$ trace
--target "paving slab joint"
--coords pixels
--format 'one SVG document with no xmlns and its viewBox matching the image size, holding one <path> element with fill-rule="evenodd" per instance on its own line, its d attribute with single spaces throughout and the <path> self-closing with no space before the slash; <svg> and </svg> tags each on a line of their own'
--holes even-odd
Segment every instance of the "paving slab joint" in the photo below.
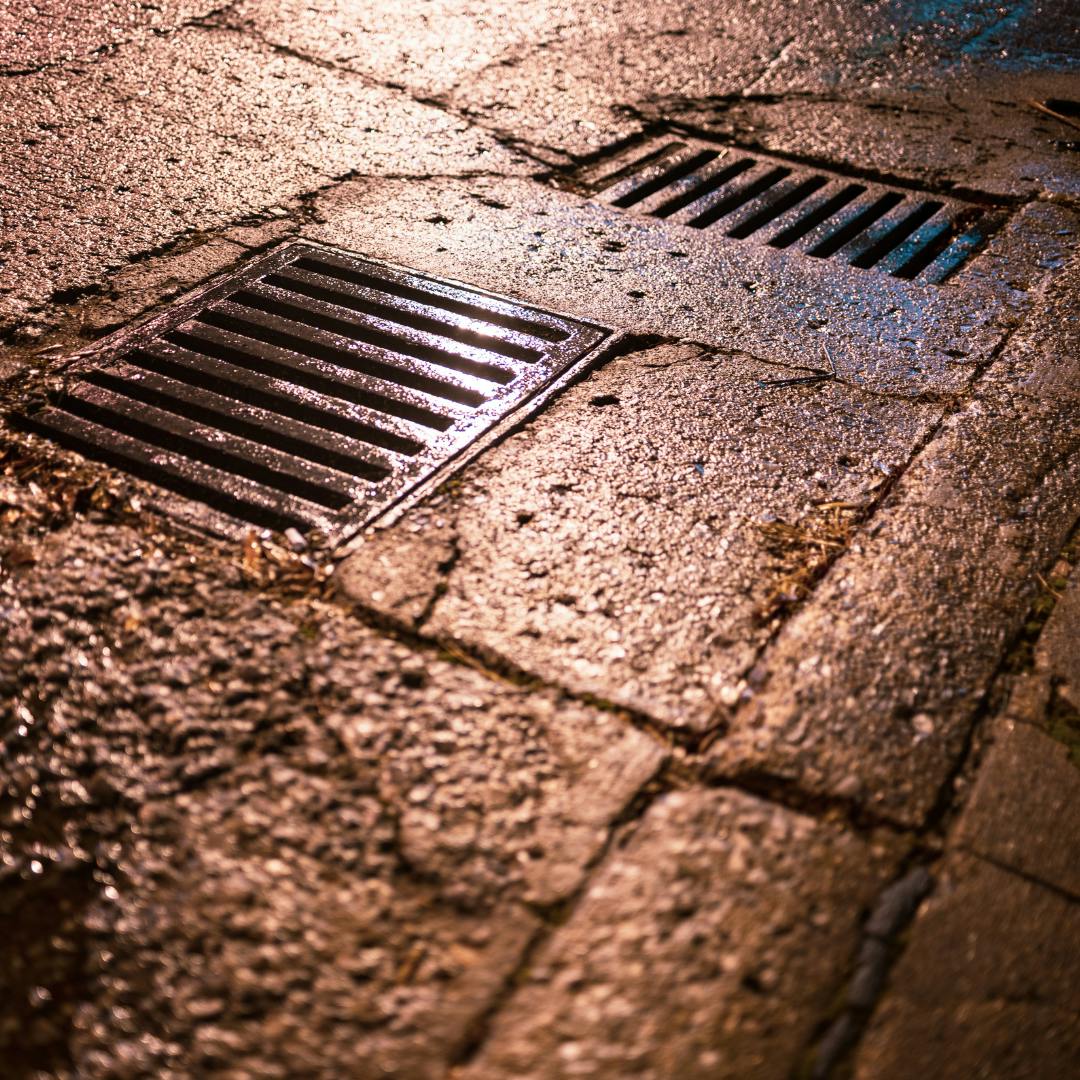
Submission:
<svg viewBox="0 0 1080 1080">
<path fill-rule="evenodd" d="M 693 774 L 702 785 L 714 789 L 731 789 L 752 795 L 764 801 L 817 821 L 838 823 L 854 833 L 865 834 L 884 832 L 910 837 L 922 835 L 907 826 L 883 815 L 876 814 L 856 799 L 806 791 L 793 780 L 761 770 L 748 771 L 725 775 L 711 775 L 706 771 L 707 766 L 698 767 L 693 754 L 686 759 L 684 768 Z"/>
<path fill-rule="evenodd" d="M 1063 559 L 1074 565 L 1080 552 L 1080 517 L 1073 522 L 1061 551 L 1031 573 L 1036 585 L 1036 592 L 1025 617 L 1003 649 L 997 667 L 988 681 L 966 733 L 963 746 L 956 756 L 954 765 L 940 787 L 937 799 L 927 816 L 921 836 L 943 836 L 959 813 L 967 785 L 965 781 L 978 767 L 982 752 L 980 742 L 986 723 L 1005 709 L 1014 678 L 1031 665 L 1034 647 L 1057 602 L 1054 591 L 1048 587 L 1045 575 Z"/>
<path fill-rule="evenodd" d="M 576 889 L 571 895 L 555 904 L 546 905 L 528 904 L 529 909 L 539 917 L 538 927 L 521 954 L 517 963 L 482 1014 L 476 1017 L 449 1063 L 449 1076 L 456 1076 L 479 1055 L 493 1028 L 496 1018 L 524 982 L 540 950 L 558 929 L 569 921 L 578 905 L 588 892 L 596 872 L 601 867 L 616 844 L 625 842 L 656 801 L 663 796 L 686 785 L 664 765 L 655 777 L 641 788 L 611 823 L 604 841 L 584 869 Z"/>
<path fill-rule="evenodd" d="M 895 880 L 884 889 L 864 922 L 861 936 L 836 1015 L 821 1024 L 797 1076 L 798 1080 L 823 1080 L 842 1075 L 845 1064 L 851 1060 L 863 1032 L 886 985 L 890 971 L 903 950 L 905 934 L 923 900 L 932 890 L 934 883 L 926 852 L 918 849 L 906 860 Z"/>
</svg>

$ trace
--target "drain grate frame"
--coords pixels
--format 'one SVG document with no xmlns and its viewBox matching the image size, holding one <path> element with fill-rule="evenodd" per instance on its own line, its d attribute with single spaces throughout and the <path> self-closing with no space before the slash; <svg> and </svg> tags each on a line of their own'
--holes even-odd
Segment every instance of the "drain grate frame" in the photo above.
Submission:
<svg viewBox="0 0 1080 1080">
<path fill-rule="evenodd" d="M 688 135 L 666 133 L 622 153 L 618 158 L 590 166 L 579 178 L 594 200 L 615 209 L 665 222 L 820 259 L 829 259 L 923 284 L 943 284 L 974 257 L 1006 222 L 1008 212 L 1004 206 L 973 202 L 855 176 L 757 150 Z"/>
<path fill-rule="evenodd" d="M 64 388 L 46 401 L 9 418 L 20 426 L 154 484 L 156 508 L 201 531 L 236 536 L 256 528 L 295 529 L 337 545 L 417 491 L 426 491 L 594 361 L 614 336 L 611 328 L 523 303 L 460 283 L 315 242 L 293 240 L 226 272 L 143 323 L 122 329 L 75 357 L 64 373 Z"/>
</svg>

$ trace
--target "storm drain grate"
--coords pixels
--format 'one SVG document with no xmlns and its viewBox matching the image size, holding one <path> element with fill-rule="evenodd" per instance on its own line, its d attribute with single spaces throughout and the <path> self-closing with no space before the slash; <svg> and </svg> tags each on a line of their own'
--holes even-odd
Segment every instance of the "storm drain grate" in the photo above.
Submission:
<svg viewBox="0 0 1080 1080">
<path fill-rule="evenodd" d="M 370 519 L 471 444 L 508 413 L 539 395 L 607 336 L 607 329 L 529 307 L 480 291 L 318 246 L 293 243 L 259 259 L 144 326 L 113 337 L 73 377 L 63 395 L 23 420 L 43 434 L 241 520 L 273 528 L 321 529 L 333 538 Z"/>
<path fill-rule="evenodd" d="M 697 229 L 720 229 L 728 238 L 753 240 L 780 249 L 792 248 L 812 257 L 842 259 L 853 266 L 887 273 L 899 278 L 941 283 L 977 252 L 1002 222 L 1001 215 L 982 206 L 842 176 L 759 153 L 693 140 L 661 139 L 624 168 L 597 181 L 598 199 L 612 206 Z"/>
</svg>

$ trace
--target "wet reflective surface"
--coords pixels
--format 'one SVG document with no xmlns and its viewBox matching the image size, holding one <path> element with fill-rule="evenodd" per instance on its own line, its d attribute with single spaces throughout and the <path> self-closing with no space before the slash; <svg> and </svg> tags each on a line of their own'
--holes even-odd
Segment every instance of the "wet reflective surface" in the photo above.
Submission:
<svg viewBox="0 0 1080 1080">
<path fill-rule="evenodd" d="M 85 382 L 79 423 L 109 417 L 131 437 L 144 407 L 169 424 L 151 454 L 242 462 L 247 480 L 281 482 L 283 453 L 299 458 L 288 492 L 332 517 L 529 379 L 582 323 L 620 334 L 609 356 L 441 486 L 342 553 L 312 533 L 246 527 L 231 541 L 182 530 L 153 486 L 2 423 L 0 436 L 0 1056 L 6 1076 L 398 1077 L 402 1080 L 789 1080 L 790 1076 L 872 1079 L 1068 1076 L 1080 1047 L 1076 1018 L 1077 678 L 1074 659 L 1080 432 L 1077 409 L 1077 208 L 1075 4 L 712 3 L 275 0 L 18 4 L 0 1 L 1 411 L 57 399 L 73 356 L 250 258 L 303 239 L 412 269 L 390 287 L 359 267 L 303 258 L 262 277 Z M 728 159 L 700 161 L 661 190 L 596 200 L 596 170 L 699 137 L 761 161 L 721 181 Z M 939 215 L 960 204 L 1001 209 L 1005 220 L 931 281 L 900 275 Z"/>
</svg>

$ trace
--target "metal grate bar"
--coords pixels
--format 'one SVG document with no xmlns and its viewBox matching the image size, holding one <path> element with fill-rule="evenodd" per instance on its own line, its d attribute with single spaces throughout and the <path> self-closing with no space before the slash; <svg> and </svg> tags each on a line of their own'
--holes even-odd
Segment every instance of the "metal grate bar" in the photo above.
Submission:
<svg viewBox="0 0 1080 1080">
<path fill-rule="evenodd" d="M 383 324 L 396 324 L 491 353 L 499 354 L 527 363 L 535 363 L 543 357 L 543 341 L 519 331 L 471 321 L 472 325 L 449 312 L 436 311 L 406 297 L 401 297 L 346 283 L 332 277 L 290 266 L 264 278 L 265 282 L 376 318 Z"/>
<path fill-rule="evenodd" d="M 622 194 L 616 194 L 612 201 L 615 206 L 626 208 L 635 205 L 668 188 L 686 176 L 691 175 L 716 160 L 720 152 L 716 150 L 700 150 L 678 153 L 664 163 L 650 167 L 644 175 L 626 183 Z"/>
<path fill-rule="evenodd" d="M 1001 223 L 989 214 L 978 218 L 973 226 L 968 228 L 962 220 L 953 219 L 933 237 L 928 240 L 923 248 L 914 252 L 896 271 L 897 277 L 917 277 L 939 283 L 944 281 L 969 260 L 985 243 L 988 237 Z"/>
<path fill-rule="evenodd" d="M 903 203 L 877 222 L 860 237 L 860 250 L 850 261 L 853 266 L 865 269 L 873 267 L 942 209 L 943 203 L 928 200 L 912 207 L 910 203 Z"/>
<path fill-rule="evenodd" d="M 768 242 L 772 247 L 785 248 L 801 240 L 816 229 L 822 226 L 854 200 L 865 193 L 865 187 L 858 184 L 850 184 L 840 185 L 835 182 L 822 192 L 822 197 L 800 206 L 789 221 L 783 220 L 775 222 L 778 230 Z"/>
<path fill-rule="evenodd" d="M 815 257 L 826 258 L 836 253 L 859 236 L 875 222 L 903 201 L 903 196 L 896 192 L 886 192 L 867 205 L 862 206 L 859 211 L 833 227 L 823 238 L 808 249 L 807 254 Z"/>
<path fill-rule="evenodd" d="M 278 315 L 230 300 L 199 316 L 201 321 L 252 339 L 363 374 L 382 383 L 418 391 L 429 397 L 476 407 L 486 399 L 485 394 L 463 378 L 453 379 L 449 373 L 434 370 L 427 364 L 395 362 L 393 355 L 367 343 L 352 343 L 345 335 L 332 333 L 304 324 L 299 325 L 285 315 Z"/>
<path fill-rule="evenodd" d="M 331 509 L 339 509 L 364 492 L 355 479 L 289 456 L 261 443 L 188 421 L 182 417 L 119 392 L 115 383 L 108 387 L 84 383 L 73 388 L 61 399 L 65 409 L 101 425 L 136 437 L 167 450 L 181 451 L 188 457 Z"/>
<path fill-rule="evenodd" d="M 272 412 L 400 455 L 413 456 L 422 449 L 423 441 L 407 432 L 404 425 L 394 424 L 390 418 L 349 403 L 310 391 L 281 380 L 258 375 L 244 368 L 205 356 L 178 346 L 163 342 L 130 352 L 125 358 L 130 363 L 233 399 L 242 404 L 260 406 Z"/>
<path fill-rule="evenodd" d="M 403 299 L 411 299 L 436 311 L 456 314 L 479 326 L 500 327 L 530 335 L 546 342 L 562 343 L 568 341 L 579 343 L 592 336 L 583 323 L 578 328 L 549 313 L 515 304 L 497 297 L 381 266 L 377 275 L 367 268 L 376 265 L 310 248 L 311 253 L 302 255 L 288 265 L 332 276 L 338 276 L 341 280 L 380 290 Z"/>
<path fill-rule="evenodd" d="M 346 437 L 333 437 L 327 432 L 260 407 L 242 403 L 172 378 L 125 365 L 86 374 L 87 381 L 214 429 L 230 432 L 279 451 L 370 481 L 380 481 L 390 475 L 394 465 L 371 448 Z"/>
<path fill-rule="evenodd" d="M 255 372 L 269 373 L 279 378 L 371 409 L 376 412 L 412 421 L 425 427 L 445 431 L 455 423 L 456 409 L 450 402 L 440 402 L 437 410 L 431 407 L 430 399 L 409 390 L 396 388 L 354 371 L 263 342 L 226 329 L 193 322 L 165 335 L 166 340 L 248 368 Z"/>
<path fill-rule="evenodd" d="M 497 362 L 497 358 L 470 345 L 448 342 L 423 331 L 391 323 L 374 316 L 351 311 L 337 304 L 295 293 L 263 280 L 234 296 L 232 301 L 342 336 L 351 342 L 362 342 L 378 350 L 380 356 L 405 357 L 502 385 L 512 381 L 516 374 L 510 368 Z"/>
<path fill-rule="evenodd" d="M 26 425 L 68 447 L 91 455 L 151 482 L 204 503 L 215 509 L 261 526 L 279 529 L 293 527 L 304 530 L 312 528 L 329 529 L 334 517 L 322 507 L 266 487 L 228 471 L 215 468 L 176 451 L 157 447 L 107 425 L 101 425 L 60 407 L 24 418 Z"/>
<path fill-rule="evenodd" d="M 761 205 L 727 232 L 728 236 L 738 239 L 744 239 L 766 225 L 774 221 L 789 209 L 801 204 L 807 198 L 826 184 L 827 180 L 820 176 L 813 176 L 796 182 L 792 181 L 775 189 L 770 198 L 761 201 Z"/>
<path fill-rule="evenodd" d="M 677 219 L 681 222 L 693 217 L 714 198 L 720 198 L 728 191 L 733 181 L 754 169 L 756 162 L 751 158 L 744 157 L 714 169 L 700 171 L 664 191 L 663 199 L 652 213 L 656 217 Z"/>
<path fill-rule="evenodd" d="M 755 199 L 792 173 L 787 167 L 776 167 L 769 170 L 749 183 L 713 202 L 691 219 L 688 223 L 691 227 L 702 229 L 709 227 L 724 217 Z"/>
<path fill-rule="evenodd" d="M 536 401 L 610 334 L 605 328 L 458 285 L 307 243 L 286 245 L 252 262 L 144 326 L 118 333 L 72 369 L 72 382 L 49 405 L 21 418 L 34 429 L 186 497 L 168 508 L 218 531 L 229 531 L 228 519 L 207 517 L 206 507 L 260 526 L 319 530 L 343 538 L 463 452 L 501 418 Z"/>
</svg>

